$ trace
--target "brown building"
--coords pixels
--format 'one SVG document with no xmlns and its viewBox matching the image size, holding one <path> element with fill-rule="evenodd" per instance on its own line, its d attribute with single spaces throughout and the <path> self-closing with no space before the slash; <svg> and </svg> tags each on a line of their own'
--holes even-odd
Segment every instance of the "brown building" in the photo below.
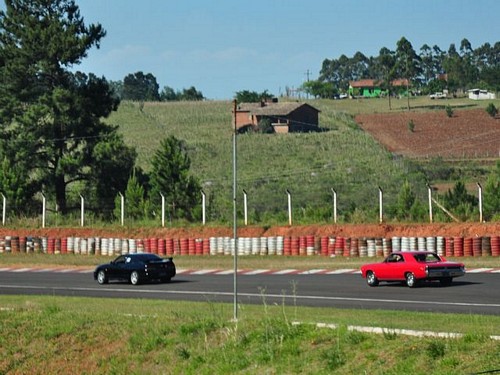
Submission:
<svg viewBox="0 0 500 375">
<path fill-rule="evenodd" d="M 271 102 L 251 103 L 243 103 L 238 106 L 236 110 L 236 127 L 238 130 L 246 127 L 254 127 L 258 125 L 261 120 L 266 118 L 270 120 L 275 132 L 279 133 L 319 131 L 319 110 L 306 103 L 290 102 L 286 102 L 280 103 L 275 100 Z"/>
</svg>

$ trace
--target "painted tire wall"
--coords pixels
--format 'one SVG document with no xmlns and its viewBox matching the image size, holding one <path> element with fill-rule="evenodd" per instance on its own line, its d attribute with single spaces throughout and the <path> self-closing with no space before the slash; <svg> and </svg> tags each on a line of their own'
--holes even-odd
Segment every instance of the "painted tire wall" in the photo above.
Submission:
<svg viewBox="0 0 500 375">
<path fill-rule="evenodd" d="M 294 237 L 238 237 L 236 245 L 232 237 L 188 238 L 147 238 L 143 239 L 91 237 L 87 238 L 73 237 L 56 238 L 21 236 L 0 236 L 0 253 L 32 253 L 93 255 L 114 256 L 128 253 L 145 252 L 168 256 L 233 255 L 237 245 L 238 255 L 247 256 L 314 256 L 343 257 L 383 257 L 394 251 L 413 251 L 424 250 L 436 252 L 440 255 L 458 257 L 500 256 L 500 236 L 482 237 L 412 237 L 366 238 L 300 236 Z"/>
</svg>

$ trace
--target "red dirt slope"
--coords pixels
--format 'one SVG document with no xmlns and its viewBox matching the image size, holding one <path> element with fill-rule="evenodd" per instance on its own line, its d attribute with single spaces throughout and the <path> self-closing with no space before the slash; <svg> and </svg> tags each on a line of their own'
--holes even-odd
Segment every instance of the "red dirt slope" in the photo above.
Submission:
<svg viewBox="0 0 500 375">
<path fill-rule="evenodd" d="M 444 110 L 428 112 L 406 112 L 375 114 L 358 115 L 355 119 L 358 124 L 391 152 L 409 157 L 419 158 L 423 157 L 468 158 L 500 158 L 500 119 L 491 117 L 482 109 L 472 109 L 470 110 L 454 110 L 453 117 L 447 117 Z M 414 124 L 414 131 L 410 132 L 408 124 L 412 120 Z"/>
</svg>

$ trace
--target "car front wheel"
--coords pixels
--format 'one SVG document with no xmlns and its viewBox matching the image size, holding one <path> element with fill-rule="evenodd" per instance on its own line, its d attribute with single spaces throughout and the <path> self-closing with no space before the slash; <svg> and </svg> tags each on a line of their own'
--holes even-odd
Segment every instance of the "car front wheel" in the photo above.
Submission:
<svg viewBox="0 0 500 375">
<path fill-rule="evenodd" d="M 139 273 L 137 271 L 133 271 L 130 276 L 130 283 L 133 285 L 138 285 L 139 283 Z"/>
<path fill-rule="evenodd" d="M 440 282 L 441 286 L 448 286 L 452 284 L 452 279 L 451 277 L 447 277 L 447 278 L 440 279 Z"/>
<path fill-rule="evenodd" d="M 371 287 L 377 286 L 379 283 L 379 281 L 375 275 L 372 271 L 368 271 L 366 276 L 367 284 Z"/>
<path fill-rule="evenodd" d="M 99 284 L 106 284 L 108 282 L 108 278 L 104 270 L 100 270 L 97 275 L 97 280 Z"/>
<path fill-rule="evenodd" d="M 414 274 L 410 272 L 406 274 L 406 283 L 409 288 L 412 288 L 416 286 L 417 285 L 417 281 Z"/>
</svg>

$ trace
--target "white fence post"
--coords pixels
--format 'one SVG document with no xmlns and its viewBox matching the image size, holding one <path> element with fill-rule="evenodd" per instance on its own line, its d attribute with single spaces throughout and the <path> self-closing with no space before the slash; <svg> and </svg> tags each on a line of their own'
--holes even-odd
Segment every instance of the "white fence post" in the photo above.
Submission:
<svg viewBox="0 0 500 375">
<path fill-rule="evenodd" d="M 161 200 L 161 223 L 162 227 L 165 227 L 165 198 L 163 194 L 161 193 L 160 192 Z"/>
<path fill-rule="evenodd" d="M 480 183 L 477 183 L 478 188 L 479 206 L 479 213 L 480 217 L 479 220 L 481 224 L 483 221 L 483 213 L 482 196 L 482 185 L 481 187 Z"/>
<path fill-rule="evenodd" d="M 291 193 L 288 189 L 286 190 L 288 197 L 288 208 L 289 224 L 291 227 L 292 223 L 292 204 Z"/>
<path fill-rule="evenodd" d="M 432 201 L 432 189 L 430 185 L 427 185 L 428 189 L 428 197 L 429 213 L 429 217 L 430 223 L 433 223 L 433 218 Z"/>
<path fill-rule="evenodd" d="M 120 193 L 121 209 L 121 226 L 124 226 L 124 209 L 125 211 L 124 202 L 124 197 L 122 193 L 120 191 L 119 195 Z"/>
<path fill-rule="evenodd" d="M 244 222 L 245 226 L 248 225 L 248 216 L 247 199 L 247 193 L 243 188 L 244 200 Z"/>
<path fill-rule="evenodd" d="M 203 190 L 201 191 L 202 197 L 202 224 L 205 225 L 206 223 L 206 195 Z"/>
<path fill-rule="evenodd" d="M 84 227 L 84 223 L 85 207 L 84 209 L 85 202 L 84 198 L 81 194 L 80 196 L 81 200 L 81 218 L 80 223 L 81 227 Z"/>
<path fill-rule="evenodd" d="M 382 223 L 383 221 L 383 191 L 380 186 L 378 187 L 379 191 L 379 222 Z"/>
<path fill-rule="evenodd" d="M 5 226 L 6 218 L 6 198 L 4 194 L 2 192 L 2 199 L 3 203 L 2 208 L 2 225 Z"/>
<path fill-rule="evenodd" d="M 43 193 L 42 194 L 42 228 L 45 228 L 46 214 L 46 199 Z"/>
<path fill-rule="evenodd" d="M 337 223 L 337 195 L 336 191 L 332 188 L 331 189 L 333 196 L 333 215 L 334 223 Z"/>
</svg>

